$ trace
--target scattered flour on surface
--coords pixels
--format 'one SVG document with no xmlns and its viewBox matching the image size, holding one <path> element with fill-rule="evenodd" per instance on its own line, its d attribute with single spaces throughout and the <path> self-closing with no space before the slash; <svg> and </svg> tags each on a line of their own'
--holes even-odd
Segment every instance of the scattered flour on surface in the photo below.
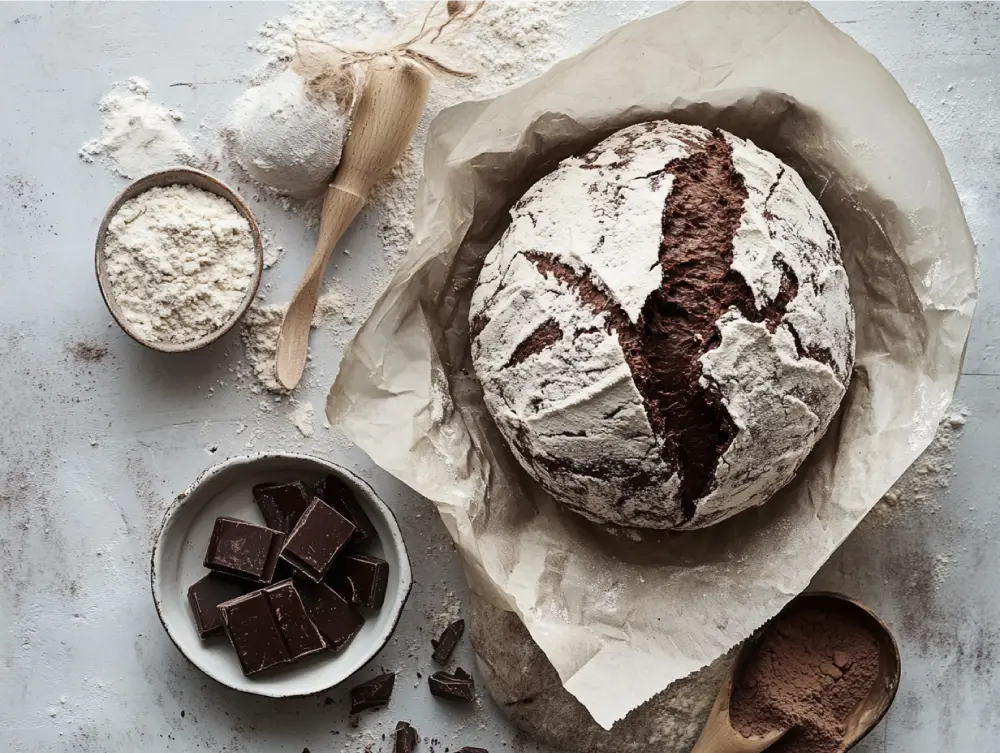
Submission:
<svg viewBox="0 0 1000 753">
<path fill-rule="evenodd" d="M 478 78 L 458 83 L 457 88 L 463 88 L 475 95 L 485 96 L 497 93 L 500 89 L 523 82 L 540 74 L 554 62 L 567 31 L 565 20 L 574 3 L 562 1 L 546 2 L 487 2 L 469 26 L 469 35 L 457 35 L 445 41 L 459 52 L 464 60 L 470 62 Z"/>
<path fill-rule="evenodd" d="M 371 202 L 377 213 L 377 230 L 383 246 L 383 255 L 390 270 L 394 270 L 406 254 L 414 233 L 413 213 L 422 172 L 423 147 L 411 146 L 393 169 L 387 179 L 378 184 L 372 191 Z M 425 134 L 418 133 L 422 143 Z"/>
<path fill-rule="evenodd" d="M 934 559 L 932 566 L 932 575 L 935 588 L 941 586 L 950 576 L 950 570 L 956 560 L 955 554 L 943 553 L 937 555 Z"/>
<path fill-rule="evenodd" d="M 233 369 L 239 384 L 254 393 L 264 390 L 281 395 L 288 392 L 277 380 L 275 373 L 275 363 L 278 337 L 287 305 L 256 304 L 250 308 L 244 318 L 241 332 L 248 369 L 238 366 Z M 332 280 L 327 286 L 318 301 L 312 327 L 329 331 L 345 337 L 353 330 L 357 318 L 355 309 L 356 298 L 339 280 Z"/>
<path fill-rule="evenodd" d="M 453 592 L 449 591 L 439 611 L 433 614 L 427 615 L 436 630 L 440 631 L 455 621 L 461 618 L 462 614 L 462 602 L 458 596 Z"/>
<path fill-rule="evenodd" d="M 261 236 L 263 251 L 263 263 L 264 269 L 269 269 L 279 262 L 284 253 L 284 247 L 276 243 L 274 233 L 269 230 L 261 229 Z"/>
<path fill-rule="evenodd" d="M 323 43 L 352 41 L 357 42 L 379 37 L 388 38 L 393 26 L 384 6 L 362 2 L 342 2 L 334 3 L 309 1 L 293 3 L 287 15 L 275 18 L 265 22 L 257 29 L 257 37 L 246 44 L 249 49 L 262 55 L 265 59 L 251 74 L 251 80 L 255 83 L 268 79 L 277 72 L 281 71 L 294 59 L 298 40 L 318 41 Z"/>
<path fill-rule="evenodd" d="M 100 161 L 113 172 L 125 178 L 136 178 L 150 172 L 172 166 L 200 164 L 201 157 L 186 136 L 177 128 L 177 123 L 183 120 L 183 114 L 152 101 L 149 97 L 149 83 L 138 77 L 132 77 L 124 84 L 116 84 L 99 102 L 98 106 L 101 117 L 101 136 L 84 143 L 78 151 L 79 158 L 88 163 Z"/>
<path fill-rule="evenodd" d="M 326 329 L 336 331 L 339 324 L 350 325 L 355 322 L 354 308 L 356 301 L 355 296 L 346 289 L 341 282 L 335 280 L 328 283 L 326 289 L 321 295 L 318 301 L 312 324 L 314 328 Z"/>
<path fill-rule="evenodd" d="M 150 189 L 124 203 L 109 223 L 104 252 L 111 291 L 123 314 L 137 334 L 152 342 L 179 343 L 191 342 L 217 331 L 229 322 L 245 300 L 256 271 L 257 258 L 251 226 L 230 202 L 219 196 L 189 185 L 171 185 Z"/>
<path fill-rule="evenodd" d="M 953 405 L 940 423 L 934 440 L 875 506 L 864 520 L 877 525 L 891 524 L 907 511 L 920 511 L 934 513 L 939 509 L 941 496 L 948 487 L 953 474 L 953 456 L 957 442 L 963 431 L 968 420 L 969 412 L 967 408 Z"/>
<path fill-rule="evenodd" d="M 289 414 L 289 418 L 293 424 L 305 438 L 311 438 L 314 434 L 314 408 L 311 402 L 303 401 L 291 401 L 292 409 Z"/>
</svg>

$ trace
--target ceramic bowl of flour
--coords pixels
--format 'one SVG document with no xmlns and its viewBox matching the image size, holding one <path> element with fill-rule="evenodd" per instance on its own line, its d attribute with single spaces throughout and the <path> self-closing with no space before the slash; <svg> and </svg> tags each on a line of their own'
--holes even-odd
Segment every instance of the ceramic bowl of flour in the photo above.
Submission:
<svg viewBox="0 0 1000 753">
<path fill-rule="evenodd" d="M 412 572 L 406 548 L 395 516 L 365 481 L 342 467 L 313 456 L 293 453 L 265 453 L 232 458 L 205 471 L 168 509 L 153 548 L 150 571 L 153 600 L 162 625 L 179 651 L 205 674 L 229 688 L 258 695 L 281 698 L 316 694 L 343 683 L 375 658 L 393 635 L 412 587 Z M 209 571 L 202 565 L 216 519 L 222 515 L 263 525 L 264 519 L 254 500 L 251 489 L 258 483 L 298 480 L 314 483 L 331 474 L 345 482 L 371 521 L 377 533 L 376 541 L 365 545 L 365 553 L 387 561 L 389 572 L 383 605 L 376 611 L 365 612 L 365 622 L 354 638 L 336 654 L 325 650 L 299 661 L 247 677 L 242 672 L 235 652 L 224 633 L 201 639 L 187 597 L 188 588 Z"/>
<path fill-rule="evenodd" d="M 144 346 L 162 352 L 194 351 L 218 340 L 236 325 L 256 297 L 263 268 L 263 250 L 259 226 L 245 202 L 227 185 L 201 170 L 179 167 L 151 173 L 130 184 L 115 198 L 100 224 L 96 243 L 95 262 L 99 288 L 112 317 L 125 333 Z"/>
</svg>

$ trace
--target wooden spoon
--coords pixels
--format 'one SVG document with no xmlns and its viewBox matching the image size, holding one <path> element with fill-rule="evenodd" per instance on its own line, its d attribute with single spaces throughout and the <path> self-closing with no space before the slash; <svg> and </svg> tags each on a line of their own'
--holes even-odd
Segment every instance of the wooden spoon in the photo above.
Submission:
<svg viewBox="0 0 1000 753">
<path fill-rule="evenodd" d="M 843 743 L 838 753 L 846 752 L 859 742 L 881 721 L 895 697 L 900 678 L 900 657 L 898 648 L 887 626 L 863 605 L 841 594 L 822 592 L 812 592 L 801 595 L 788 604 L 779 617 L 791 611 L 819 607 L 828 610 L 840 610 L 851 613 L 852 618 L 866 624 L 876 638 L 879 650 L 879 673 L 868 694 L 846 720 Z M 788 730 L 777 730 L 762 737 L 744 737 L 733 727 L 729 713 L 734 681 L 740 674 L 774 621 L 772 621 L 742 647 L 724 681 L 701 734 L 691 753 L 760 753 L 778 741 Z"/>
<path fill-rule="evenodd" d="M 301 378 L 307 357 L 310 328 L 326 267 L 337 243 L 366 202 L 372 188 L 392 170 L 410 142 L 424 109 L 431 84 L 431 74 L 416 62 L 404 57 L 384 56 L 371 61 L 363 90 L 333 183 L 328 188 L 324 199 L 317 245 L 303 278 L 289 305 L 277 341 L 276 373 L 278 381 L 287 389 L 293 389 Z"/>
</svg>

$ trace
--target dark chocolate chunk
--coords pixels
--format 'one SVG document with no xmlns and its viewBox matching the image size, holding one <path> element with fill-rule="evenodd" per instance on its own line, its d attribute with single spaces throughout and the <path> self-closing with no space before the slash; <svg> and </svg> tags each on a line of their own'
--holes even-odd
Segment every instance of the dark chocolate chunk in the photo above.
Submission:
<svg viewBox="0 0 1000 753">
<path fill-rule="evenodd" d="M 365 555 L 350 554 L 345 556 L 337 562 L 328 575 L 327 581 L 344 599 L 371 609 L 380 609 L 384 601 L 388 579 L 389 567 L 387 562 L 379 558 Z"/>
<path fill-rule="evenodd" d="M 464 620 L 460 619 L 453 622 L 446 627 L 439 638 L 431 641 L 434 651 L 432 657 L 434 661 L 440 664 L 446 664 L 450 659 L 457 645 L 464 633 Z"/>
<path fill-rule="evenodd" d="M 362 627 L 364 621 L 358 611 L 325 583 L 315 584 L 308 582 L 298 582 L 297 588 L 309 617 L 334 651 L 338 651 L 350 641 Z"/>
<path fill-rule="evenodd" d="M 259 590 L 218 605 L 224 627 L 235 650 L 244 674 L 249 676 L 277 665 L 287 663 L 291 658 L 284 642 L 282 634 L 265 593 Z"/>
<path fill-rule="evenodd" d="M 356 540 L 373 540 L 377 538 L 376 529 L 346 482 L 334 475 L 329 475 L 316 486 L 315 494 L 327 504 L 332 507 L 354 524 L 356 531 L 355 536 Z"/>
<path fill-rule="evenodd" d="M 204 565 L 210 569 L 231 575 L 248 579 L 260 584 L 268 584 L 272 581 L 275 569 L 285 536 L 281 532 L 241 520 L 220 516 L 216 521 L 205 558 Z"/>
<path fill-rule="evenodd" d="M 395 673 L 386 673 L 376 677 L 351 689 L 351 715 L 367 709 L 381 707 L 388 704 L 394 687 Z"/>
<path fill-rule="evenodd" d="M 354 604 L 358 603 L 357 598 L 357 593 L 353 582 L 339 571 L 339 567 L 334 566 L 328 574 L 325 581 L 329 585 L 348 602 Z"/>
<path fill-rule="evenodd" d="M 433 674 L 429 679 L 430 692 L 435 696 L 446 699 L 467 702 L 474 700 L 474 686 L 473 677 L 460 668 L 458 668 L 452 673 L 441 671 Z"/>
<path fill-rule="evenodd" d="M 319 499 L 314 499 L 310 505 L 300 518 L 286 540 L 280 556 L 296 567 L 301 573 L 314 582 L 319 582 L 327 572 L 336 557 L 352 537 L 356 529 L 352 523 Z"/>
<path fill-rule="evenodd" d="M 297 482 L 259 484 L 253 487 L 253 495 L 264 518 L 266 523 L 270 528 L 289 533 L 312 501 L 313 496 L 303 483 Z"/>
<path fill-rule="evenodd" d="M 300 596 L 290 579 L 264 589 L 278 625 L 290 657 L 296 659 L 326 649 L 327 644 L 307 613 Z"/>
<path fill-rule="evenodd" d="M 394 734 L 394 738 L 393 753 L 412 753 L 416 746 L 418 737 L 416 731 L 409 723 L 400 721 L 397 724 Z"/>
<path fill-rule="evenodd" d="M 188 599 L 200 637 L 204 639 L 210 635 L 222 630 L 223 626 L 221 615 L 217 605 L 245 594 L 250 584 L 243 585 L 240 581 L 214 573 L 210 573 L 188 588 Z"/>
</svg>

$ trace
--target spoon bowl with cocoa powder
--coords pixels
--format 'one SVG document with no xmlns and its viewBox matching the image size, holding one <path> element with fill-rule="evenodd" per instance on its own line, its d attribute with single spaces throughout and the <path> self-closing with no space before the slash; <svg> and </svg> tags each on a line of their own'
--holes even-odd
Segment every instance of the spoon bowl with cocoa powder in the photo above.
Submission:
<svg viewBox="0 0 1000 753">
<path fill-rule="evenodd" d="M 814 592 L 800 595 L 741 648 L 722 686 L 703 731 L 692 753 L 776 753 L 843 753 L 851 749 L 881 721 L 895 697 L 900 678 L 900 654 L 889 628 L 862 604 L 838 593 Z"/>
</svg>

